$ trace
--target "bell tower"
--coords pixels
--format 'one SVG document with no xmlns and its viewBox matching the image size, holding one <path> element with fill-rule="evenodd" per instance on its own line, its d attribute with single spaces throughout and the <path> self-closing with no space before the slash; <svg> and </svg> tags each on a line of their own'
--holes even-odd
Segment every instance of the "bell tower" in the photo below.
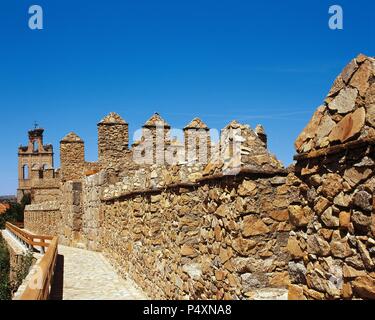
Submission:
<svg viewBox="0 0 375 320">
<path fill-rule="evenodd" d="M 43 137 L 44 129 L 40 128 L 36 123 L 34 129 L 28 132 L 28 144 L 25 146 L 20 146 L 18 150 L 18 180 L 17 201 L 20 202 L 23 196 L 30 193 L 32 185 L 32 170 L 38 170 L 41 172 L 46 169 L 50 169 L 54 167 L 53 154 L 53 146 L 49 144 L 44 146 L 43 141 Z"/>
</svg>

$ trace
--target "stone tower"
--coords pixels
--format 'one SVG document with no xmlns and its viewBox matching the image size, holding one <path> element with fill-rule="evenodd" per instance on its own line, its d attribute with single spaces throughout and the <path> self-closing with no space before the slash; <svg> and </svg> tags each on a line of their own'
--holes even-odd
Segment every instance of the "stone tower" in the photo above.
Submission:
<svg viewBox="0 0 375 320">
<path fill-rule="evenodd" d="M 98 151 L 99 163 L 105 166 L 109 166 L 113 165 L 120 159 L 124 157 L 125 153 L 129 148 L 128 145 L 129 141 L 128 124 L 117 114 L 112 112 L 108 115 L 98 123 Z"/>
<path fill-rule="evenodd" d="M 211 155 L 211 139 L 209 129 L 203 121 L 198 118 L 194 118 L 188 125 L 184 127 L 185 153 L 187 162 L 198 162 L 203 164 L 208 163 Z"/>
<path fill-rule="evenodd" d="M 168 146 L 170 146 L 170 126 L 158 113 L 154 113 L 151 117 L 142 127 L 143 133 L 142 139 L 146 146 L 148 146 L 152 149 L 153 163 L 164 164 L 165 160 L 165 152 Z"/>
<path fill-rule="evenodd" d="M 30 191 L 32 184 L 31 174 L 32 170 L 38 170 L 42 171 L 46 169 L 50 169 L 54 167 L 53 156 L 53 146 L 49 144 L 44 146 L 43 141 L 43 137 L 44 129 L 40 128 L 36 128 L 29 131 L 28 134 L 29 141 L 27 146 L 20 146 L 18 150 L 18 174 L 19 180 L 17 194 L 17 199 L 19 203 L 25 194 L 30 194 Z"/>
<path fill-rule="evenodd" d="M 85 167 L 85 150 L 84 141 L 77 135 L 73 132 L 71 132 L 60 141 L 60 155 L 61 173 L 61 177 L 62 181 L 72 181 L 80 179 L 83 176 Z"/>
</svg>

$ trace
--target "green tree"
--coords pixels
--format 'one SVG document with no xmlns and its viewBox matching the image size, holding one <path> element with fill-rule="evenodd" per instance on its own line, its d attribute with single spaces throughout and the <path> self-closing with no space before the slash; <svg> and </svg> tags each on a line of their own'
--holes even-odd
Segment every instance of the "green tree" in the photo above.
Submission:
<svg viewBox="0 0 375 320">
<path fill-rule="evenodd" d="M 20 203 L 10 203 L 10 207 L 4 214 L 0 216 L 0 229 L 4 229 L 5 227 L 5 223 L 8 222 L 23 222 L 24 220 L 24 212 L 25 206 L 31 203 L 31 200 L 30 195 L 24 195 Z"/>
</svg>

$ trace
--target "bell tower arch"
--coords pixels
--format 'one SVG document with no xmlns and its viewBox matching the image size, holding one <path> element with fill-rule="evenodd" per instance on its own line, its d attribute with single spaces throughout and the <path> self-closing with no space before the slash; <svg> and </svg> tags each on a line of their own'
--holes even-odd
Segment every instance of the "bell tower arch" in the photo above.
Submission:
<svg viewBox="0 0 375 320">
<path fill-rule="evenodd" d="M 44 128 L 39 128 L 36 124 L 34 129 L 28 132 L 28 144 L 25 146 L 20 146 L 18 150 L 18 182 L 17 199 L 19 203 L 21 201 L 23 196 L 27 194 L 30 194 L 33 182 L 32 179 L 31 171 L 38 169 L 42 171 L 44 167 L 48 166 L 50 168 L 54 168 L 53 150 L 53 146 L 49 144 L 45 145 L 43 144 L 43 140 Z"/>
</svg>

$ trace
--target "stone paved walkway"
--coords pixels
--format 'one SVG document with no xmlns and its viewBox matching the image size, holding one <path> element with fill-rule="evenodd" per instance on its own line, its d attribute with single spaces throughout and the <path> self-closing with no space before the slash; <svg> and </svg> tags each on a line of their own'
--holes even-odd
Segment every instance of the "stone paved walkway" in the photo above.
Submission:
<svg viewBox="0 0 375 320">
<path fill-rule="evenodd" d="M 63 256 L 64 260 L 63 283 L 63 300 L 139 300 L 147 298 L 134 284 L 131 280 L 124 280 L 117 274 L 115 270 L 104 257 L 101 253 L 84 250 L 59 245 L 59 254 Z"/>
</svg>

